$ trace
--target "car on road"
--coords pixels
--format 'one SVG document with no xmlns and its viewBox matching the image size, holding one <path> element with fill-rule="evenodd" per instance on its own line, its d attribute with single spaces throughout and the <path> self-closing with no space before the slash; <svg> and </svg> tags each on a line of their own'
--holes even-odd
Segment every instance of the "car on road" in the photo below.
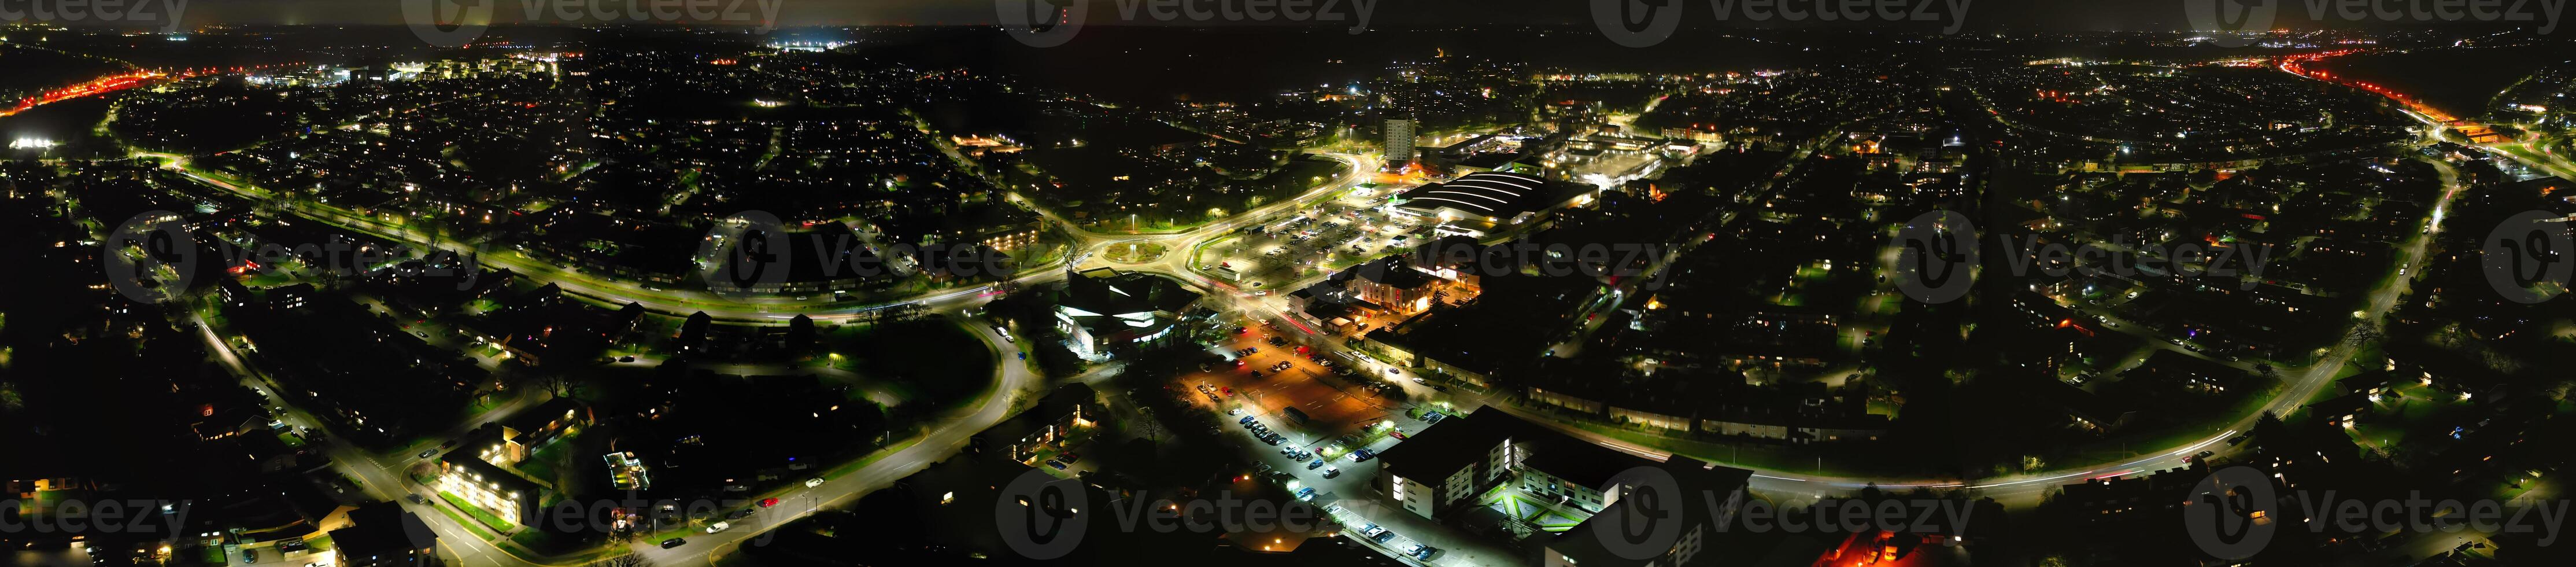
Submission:
<svg viewBox="0 0 2576 567">
<path fill-rule="evenodd" d="M 2226 444 L 2230 446 L 2234 446 L 2239 444 L 2246 440 L 2247 436 L 2243 435 L 2239 435 L 2226 440 Z"/>
<path fill-rule="evenodd" d="M 1050 460 L 1044 463 L 1057 470 L 1063 470 L 1067 469 L 1067 464 L 1054 460 Z"/>
<path fill-rule="evenodd" d="M 2202 451 L 2197 453 L 2187 460 L 2194 462 L 2200 462 L 2214 455 L 2214 451 Z"/>
<path fill-rule="evenodd" d="M 1440 549 L 1424 544 L 1417 544 L 1408 550 L 1408 553 L 1416 558 L 1424 561 L 1428 561 L 1440 551 Z"/>
<path fill-rule="evenodd" d="M 712 534 L 718 533 L 727 530 L 732 526 L 727 522 L 718 521 L 705 528 L 705 533 Z"/>
<path fill-rule="evenodd" d="M 1316 469 L 1324 466 L 1325 461 L 1322 459 L 1315 459 L 1307 464 L 1306 468 L 1310 470 Z"/>
<path fill-rule="evenodd" d="M 673 538 L 661 541 L 660 543 L 660 548 L 669 549 L 681 546 L 687 544 L 684 538 Z"/>
<path fill-rule="evenodd" d="M 406 493 L 406 499 L 415 504 L 427 504 L 426 498 L 417 493 Z"/>
<path fill-rule="evenodd" d="M 726 515 L 726 519 L 733 520 L 744 518 L 754 514 L 755 510 L 746 508 L 733 511 Z"/>
<path fill-rule="evenodd" d="M 758 505 L 765 508 L 775 506 L 780 500 L 776 498 L 767 498 L 759 501 Z"/>
<path fill-rule="evenodd" d="M 1384 530 L 1371 537 L 1382 545 L 1388 543 L 1395 538 L 1396 534 L 1390 530 Z"/>
<path fill-rule="evenodd" d="M 1374 455 L 1373 451 L 1365 448 L 1354 450 L 1349 456 L 1353 462 L 1364 462 Z"/>
<path fill-rule="evenodd" d="M 1296 494 L 1296 498 L 1302 501 L 1311 501 L 1316 494 L 1316 489 L 1312 487 L 1306 487 L 1300 489 Z"/>
<path fill-rule="evenodd" d="M 1323 477 L 1328 479 L 1335 478 L 1342 472 L 1336 467 L 1328 466 L 1324 468 Z M 1318 462 L 1323 462 L 1319 460 Z"/>
<path fill-rule="evenodd" d="M 435 448 L 425 450 L 418 455 L 419 458 L 428 458 L 438 453 L 439 449 Z"/>
<path fill-rule="evenodd" d="M 804 485 L 809 488 L 819 487 L 820 485 L 824 484 L 825 479 L 819 478 L 813 478 L 806 481 Z"/>
</svg>

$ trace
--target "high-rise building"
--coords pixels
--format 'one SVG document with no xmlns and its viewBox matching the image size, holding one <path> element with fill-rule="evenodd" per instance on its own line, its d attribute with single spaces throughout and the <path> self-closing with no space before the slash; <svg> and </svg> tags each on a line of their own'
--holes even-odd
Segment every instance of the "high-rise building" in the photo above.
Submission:
<svg viewBox="0 0 2576 567">
<path fill-rule="evenodd" d="M 1413 161 L 1415 152 L 1416 122 L 1410 119 L 1388 119 L 1385 125 L 1385 157 L 1389 169 L 1399 169 Z"/>
</svg>

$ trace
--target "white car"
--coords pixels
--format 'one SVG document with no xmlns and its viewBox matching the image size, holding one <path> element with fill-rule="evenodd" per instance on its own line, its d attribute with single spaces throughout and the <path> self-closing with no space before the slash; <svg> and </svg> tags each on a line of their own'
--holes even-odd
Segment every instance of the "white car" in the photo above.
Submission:
<svg viewBox="0 0 2576 567">
<path fill-rule="evenodd" d="M 814 478 L 805 481 L 804 486 L 810 488 L 818 487 L 826 481 L 821 478 Z"/>
<path fill-rule="evenodd" d="M 705 533 L 712 534 L 721 532 L 731 528 L 728 522 L 717 522 L 705 528 Z"/>
</svg>

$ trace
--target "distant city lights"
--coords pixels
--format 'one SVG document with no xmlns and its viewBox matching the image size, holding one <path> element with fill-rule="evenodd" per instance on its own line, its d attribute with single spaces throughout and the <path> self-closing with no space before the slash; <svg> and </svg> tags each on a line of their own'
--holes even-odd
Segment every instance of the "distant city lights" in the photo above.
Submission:
<svg viewBox="0 0 2576 567">
<path fill-rule="evenodd" d="M 19 138 L 12 141 L 9 147 L 12 149 L 45 149 L 54 147 L 59 145 L 57 141 L 41 138 Z"/>
</svg>

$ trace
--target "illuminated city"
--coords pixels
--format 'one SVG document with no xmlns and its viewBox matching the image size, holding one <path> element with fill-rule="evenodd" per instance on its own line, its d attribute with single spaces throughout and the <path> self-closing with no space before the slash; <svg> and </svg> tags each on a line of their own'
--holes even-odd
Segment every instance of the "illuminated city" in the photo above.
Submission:
<svg viewBox="0 0 2576 567">
<path fill-rule="evenodd" d="M 0 261 L 17 269 L 0 314 L 0 566 L 756 567 L 1025 565 L 1502 567 L 2501 566 L 2576 564 L 2576 543 L 2562 542 L 2576 427 L 2576 119 L 2576 42 L 2559 29 L 2560 3 L 2194 0 L 1763 2 L 1659 0 L 848 0 L 640 1 L 0 0 L 0 225 L 13 227 Z"/>
</svg>

